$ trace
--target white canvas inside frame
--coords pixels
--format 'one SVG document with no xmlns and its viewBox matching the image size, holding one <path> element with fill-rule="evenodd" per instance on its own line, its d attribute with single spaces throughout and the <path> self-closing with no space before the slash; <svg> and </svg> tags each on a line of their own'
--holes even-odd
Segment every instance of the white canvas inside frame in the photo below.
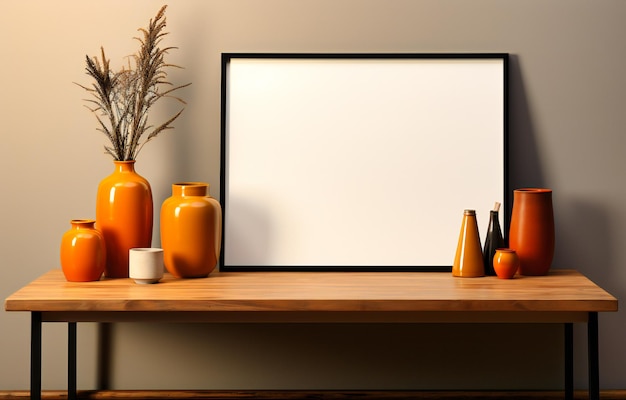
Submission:
<svg viewBox="0 0 626 400">
<path fill-rule="evenodd" d="M 502 57 L 446 58 L 355 58 L 243 57 L 231 56 L 225 64 L 222 203 L 224 207 L 223 269 L 242 267 L 292 268 L 319 267 L 452 266 L 464 209 L 475 209 L 483 241 L 494 202 L 505 203 L 505 62 Z"/>
</svg>

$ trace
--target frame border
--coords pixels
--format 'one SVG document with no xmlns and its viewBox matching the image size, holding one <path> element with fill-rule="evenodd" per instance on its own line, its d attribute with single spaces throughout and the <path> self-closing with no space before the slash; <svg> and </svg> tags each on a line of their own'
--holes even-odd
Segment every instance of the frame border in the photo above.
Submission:
<svg viewBox="0 0 626 400">
<path fill-rule="evenodd" d="M 228 76 L 228 65 L 232 59 L 501 59 L 503 64 L 503 146 L 504 150 L 503 159 L 504 192 L 501 212 L 504 223 L 502 227 L 505 243 L 508 243 L 508 229 L 511 209 L 509 177 L 509 53 L 370 53 L 304 53 L 224 52 L 221 56 L 220 135 L 220 203 L 222 207 L 222 221 L 224 221 L 226 208 L 225 200 L 226 194 L 226 119 L 227 115 L 226 104 Z M 344 272 L 451 272 L 452 266 L 433 266 L 425 265 L 403 266 L 392 265 L 378 266 L 263 266 L 224 266 L 224 250 L 225 224 L 222 222 L 222 243 L 218 265 L 220 271 L 229 272 L 242 271 L 257 272 L 261 271 L 308 272 L 327 272 L 331 271 Z"/>
</svg>

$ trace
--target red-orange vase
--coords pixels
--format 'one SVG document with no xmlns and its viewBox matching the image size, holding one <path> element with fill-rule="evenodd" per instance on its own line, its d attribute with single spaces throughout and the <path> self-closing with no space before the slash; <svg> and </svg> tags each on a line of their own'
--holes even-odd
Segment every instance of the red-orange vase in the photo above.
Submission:
<svg viewBox="0 0 626 400">
<path fill-rule="evenodd" d="M 129 276 L 128 263 L 129 249 L 137 247 L 144 248 L 151 247 L 153 223 L 153 202 L 151 188 L 147 180 L 135 172 L 134 166 L 135 160 L 129 161 L 114 161 L 115 169 L 113 173 L 101 181 L 98 188 L 96 204 L 96 226 L 102 233 L 104 237 L 107 251 L 105 276 L 112 278 L 124 278 Z"/>
<path fill-rule="evenodd" d="M 519 275 L 545 275 L 549 272 L 553 258 L 555 245 L 555 229 L 552 198 L 552 190 L 540 188 L 515 189 L 509 235 L 509 247 L 515 250 L 520 262 Z"/>
<path fill-rule="evenodd" d="M 106 250 L 103 236 L 94 226 L 96 220 L 88 220 L 79 219 L 75 220 L 71 220 L 71 229 L 64 233 L 62 237 L 60 249 L 60 258 L 62 270 L 67 280 L 71 282 L 80 282 L 95 281 L 99 280 L 103 273 L 105 266 Z"/>
<path fill-rule="evenodd" d="M 216 267 L 221 247 L 222 216 L 220 203 L 208 194 L 209 184 L 200 182 L 186 182 L 172 184 L 172 196 L 165 200 L 161 208 L 160 221 L 161 244 L 166 269 L 174 276 L 180 278 L 195 278 L 208 276 Z"/>
</svg>

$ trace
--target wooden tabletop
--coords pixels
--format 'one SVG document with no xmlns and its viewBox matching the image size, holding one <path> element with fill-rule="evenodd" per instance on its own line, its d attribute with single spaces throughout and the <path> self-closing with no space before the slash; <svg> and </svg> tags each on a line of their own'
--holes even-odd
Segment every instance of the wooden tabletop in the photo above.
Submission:
<svg viewBox="0 0 626 400">
<path fill-rule="evenodd" d="M 8 297 L 5 302 L 6 311 L 39 311 L 49 313 L 76 313 L 91 314 L 113 312 L 169 313 L 266 312 L 325 313 L 331 312 L 368 313 L 467 312 L 570 312 L 577 313 L 617 311 L 617 299 L 575 270 L 552 270 L 549 275 L 538 277 L 518 277 L 508 280 L 493 277 L 471 278 L 454 278 L 450 273 L 428 272 L 216 272 L 203 279 L 177 279 L 168 274 L 157 284 L 140 285 L 129 279 L 103 279 L 99 281 L 82 283 L 67 282 L 59 268 L 50 271 Z"/>
</svg>

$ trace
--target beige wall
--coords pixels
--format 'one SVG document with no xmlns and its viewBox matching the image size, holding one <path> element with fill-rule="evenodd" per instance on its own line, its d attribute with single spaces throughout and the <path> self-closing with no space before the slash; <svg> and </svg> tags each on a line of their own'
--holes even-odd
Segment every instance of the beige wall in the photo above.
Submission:
<svg viewBox="0 0 626 400">
<path fill-rule="evenodd" d="M 219 57 L 221 52 L 511 52 L 511 187 L 546 186 L 554 189 L 557 236 L 556 266 L 579 269 L 619 298 L 626 294 L 626 257 L 622 249 L 626 234 L 624 128 L 626 97 L 626 2 L 606 0 L 503 1 L 499 0 L 328 0 L 312 1 L 179 0 L 170 2 L 168 44 L 180 47 L 169 60 L 187 68 L 171 74 L 174 83 L 194 82 L 183 94 L 189 104 L 174 130 L 151 142 L 140 155 L 137 168 L 153 185 L 156 209 L 169 194 L 172 181 L 198 180 L 211 182 L 213 195 L 219 194 Z M 163 325 L 126 324 L 113 329 L 111 386 L 115 388 L 277 389 L 284 388 L 322 389 L 499 388 L 559 388 L 563 381 L 561 326 L 453 326 Z M 73 81 L 85 82 L 84 57 L 104 46 L 115 64 L 136 48 L 131 36 L 158 10 L 163 1 L 3 0 L 0 15 L 1 184 L 0 209 L 0 297 L 4 298 L 48 269 L 58 267 L 58 245 L 70 219 L 93 217 L 96 185 L 113 167 L 101 150 L 104 143 L 82 102 L 83 94 Z M 29 316 L 0 311 L 0 390 L 29 388 Z M 626 388 L 626 345 L 623 340 L 626 320 L 622 312 L 600 316 L 602 388 Z M 48 323 L 44 328 L 44 389 L 65 388 L 65 326 Z M 79 325 L 79 389 L 96 387 L 97 326 Z M 585 330 L 576 326 L 576 387 L 586 387 Z"/>
</svg>

